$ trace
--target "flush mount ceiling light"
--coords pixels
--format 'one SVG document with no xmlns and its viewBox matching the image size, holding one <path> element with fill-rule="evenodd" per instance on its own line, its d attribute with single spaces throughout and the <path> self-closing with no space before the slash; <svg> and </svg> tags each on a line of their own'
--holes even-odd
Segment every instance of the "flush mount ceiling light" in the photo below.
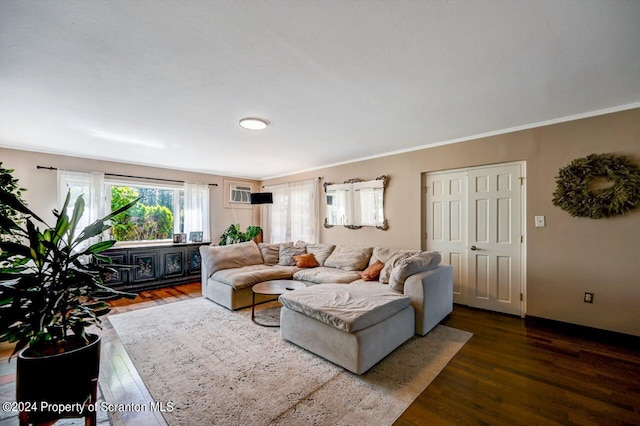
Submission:
<svg viewBox="0 0 640 426">
<path fill-rule="evenodd" d="M 266 129 L 269 123 L 268 121 L 260 118 L 244 118 L 239 121 L 240 127 L 250 130 L 261 130 Z"/>
</svg>

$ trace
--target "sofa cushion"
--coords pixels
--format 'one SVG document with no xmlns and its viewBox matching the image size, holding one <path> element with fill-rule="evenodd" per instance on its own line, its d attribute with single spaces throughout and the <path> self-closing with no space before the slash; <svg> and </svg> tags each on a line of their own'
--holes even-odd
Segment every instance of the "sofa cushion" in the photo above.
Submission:
<svg viewBox="0 0 640 426">
<path fill-rule="evenodd" d="M 294 279 L 302 281 L 306 281 L 317 284 L 332 283 L 347 284 L 359 279 L 361 275 L 356 271 L 344 271 L 340 269 L 325 267 L 316 267 L 318 268 L 304 269 L 300 270 L 294 273 Z"/>
<path fill-rule="evenodd" d="M 290 292 L 279 297 L 279 301 L 288 308 L 347 332 L 353 332 L 364 329 L 387 319 L 401 311 L 411 304 L 409 298 L 389 290 L 389 286 L 378 284 L 355 286 L 346 286 L 338 284 L 324 284 Z"/>
<path fill-rule="evenodd" d="M 292 257 L 295 262 L 296 266 L 300 268 L 312 268 L 321 266 L 317 261 L 312 253 L 308 253 L 301 255 L 296 255 Z"/>
<path fill-rule="evenodd" d="M 373 250 L 371 247 L 359 247 L 337 246 L 325 261 L 324 266 L 341 269 L 347 271 L 361 271 L 365 269 L 368 264 L 370 258 Z"/>
<path fill-rule="evenodd" d="M 258 246 L 262 255 L 263 259 L 265 265 L 274 265 L 278 264 L 279 260 L 279 256 L 280 244 L 264 243 L 258 243 Z M 287 243 L 283 245 L 287 245 L 292 246 L 294 243 Z"/>
<path fill-rule="evenodd" d="M 279 260 L 278 265 L 283 266 L 295 266 L 296 264 L 293 256 L 301 255 L 306 253 L 306 252 L 304 247 L 296 247 L 292 245 L 284 244 L 280 244 L 279 251 Z"/>
<path fill-rule="evenodd" d="M 395 255 L 385 262 L 384 267 L 380 273 L 379 278 L 380 283 L 388 284 L 393 268 L 397 265 L 404 259 L 409 257 L 414 254 L 407 251 L 398 251 Z"/>
<path fill-rule="evenodd" d="M 219 270 L 210 277 L 215 280 L 230 286 L 237 290 L 249 287 L 261 282 L 279 279 L 290 279 L 298 268 L 276 266 L 256 265 L 251 265 L 238 268 Z"/>
<path fill-rule="evenodd" d="M 420 250 L 403 250 L 388 248 L 378 247 L 374 247 L 369 263 L 370 266 L 378 260 L 386 264 L 390 259 L 399 254 L 404 254 L 408 253 L 411 255 L 416 254 L 420 252 Z"/>
<path fill-rule="evenodd" d="M 363 271 L 360 274 L 363 281 L 374 281 L 378 280 L 380 273 L 384 267 L 384 263 L 378 260 L 369 266 Z"/>
<path fill-rule="evenodd" d="M 392 271 L 389 280 L 389 285 L 392 289 L 400 292 L 404 292 L 404 281 L 410 276 L 420 272 L 436 268 L 440 264 L 441 256 L 438 252 L 430 251 L 426 251 L 401 259 Z"/>
<path fill-rule="evenodd" d="M 259 249 L 255 242 L 251 241 L 224 246 L 201 246 L 199 249 L 202 257 L 202 261 L 210 278 L 217 271 L 225 269 L 243 267 L 242 266 L 263 264 L 263 259 Z"/>
<path fill-rule="evenodd" d="M 325 261 L 331 254 L 335 250 L 335 245 L 326 244 L 318 243 L 308 243 L 301 241 L 297 241 L 295 246 L 300 247 L 304 247 L 307 253 L 312 253 L 320 266 L 324 266 Z"/>
</svg>

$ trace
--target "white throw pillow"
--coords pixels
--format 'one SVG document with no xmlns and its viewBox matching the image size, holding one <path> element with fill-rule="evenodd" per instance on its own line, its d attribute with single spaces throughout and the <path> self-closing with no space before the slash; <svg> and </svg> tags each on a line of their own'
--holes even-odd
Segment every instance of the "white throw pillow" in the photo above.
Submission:
<svg viewBox="0 0 640 426">
<path fill-rule="evenodd" d="M 263 264 L 263 259 L 260 250 L 255 242 L 250 241 L 241 243 L 224 246 L 201 246 L 199 250 L 202 256 L 202 262 L 205 267 L 209 277 L 214 273 L 220 270 L 225 269 L 236 268 L 245 266 Z"/>
<path fill-rule="evenodd" d="M 434 269 L 440 264 L 441 256 L 438 252 L 430 251 L 426 251 L 401 259 L 393 268 L 389 280 L 389 286 L 394 290 L 400 292 L 404 292 L 404 284 L 407 278 L 410 276 L 423 271 Z"/>
<path fill-rule="evenodd" d="M 264 243 L 258 243 L 258 246 L 262 255 L 263 259 L 265 265 L 274 265 L 278 264 L 279 260 L 279 256 L 280 244 Z M 287 243 L 283 245 L 293 246 L 293 243 Z"/>
<path fill-rule="evenodd" d="M 371 247 L 356 247 L 336 246 L 324 263 L 324 266 L 340 269 L 347 271 L 363 271 L 367 266 L 373 250 Z"/>
<path fill-rule="evenodd" d="M 279 248 L 279 260 L 278 265 L 283 266 L 295 266 L 296 264 L 295 259 L 294 261 L 293 256 L 302 255 L 306 253 L 305 247 L 298 247 L 281 244 Z"/>
<path fill-rule="evenodd" d="M 388 284 L 393 268 L 402 260 L 406 258 L 411 256 L 413 254 L 406 252 L 399 252 L 393 256 L 385 262 L 385 266 L 380 273 L 379 282 L 384 284 Z"/>
</svg>

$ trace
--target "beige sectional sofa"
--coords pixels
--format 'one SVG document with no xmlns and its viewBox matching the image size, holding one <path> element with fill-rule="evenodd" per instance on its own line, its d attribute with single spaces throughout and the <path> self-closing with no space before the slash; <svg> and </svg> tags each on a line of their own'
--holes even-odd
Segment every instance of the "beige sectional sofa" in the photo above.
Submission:
<svg viewBox="0 0 640 426">
<path fill-rule="evenodd" d="M 229 246 L 201 246 L 202 262 L 202 290 L 203 296 L 231 310 L 250 306 L 252 302 L 252 286 L 263 281 L 279 279 L 293 279 L 307 283 L 308 288 L 294 291 L 280 297 L 283 307 L 281 311 L 281 337 L 360 375 L 416 333 L 422 337 L 453 310 L 453 275 L 451 266 L 440 264 L 440 254 L 433 252 L 422 252 L 418 250 L 400 250 L 377 247 L 353 247 L 299 242 L 295 243 L 272 244 L 248 242 Z M 370 270 L 381 271 L 376 281 L 365 281 L 361 278 L 364 270 L 366 279 Z M 303 268 L 301 259 L 308 260 L 310 253 L 315 266 Z M 256 295 L 256 303 L 270 299 Z"/>
</svg>

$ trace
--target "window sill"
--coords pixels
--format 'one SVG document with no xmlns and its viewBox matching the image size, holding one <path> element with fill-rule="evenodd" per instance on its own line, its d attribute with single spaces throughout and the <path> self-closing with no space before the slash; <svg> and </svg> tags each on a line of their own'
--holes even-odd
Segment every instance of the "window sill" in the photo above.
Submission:
<svg viewBox="0 0 640 426">
<path fill-rule="evenodd" d="M 175 243 L 170 239 L 168 240 L 153 240 L 139 241 L 121 242 L 117 242 L 112 248 L 126 248 L 145 247 L 149 247 L 168 246 L 166 247 L 175 246 L 183 246 L 191 244 L 210 244 L 210 241 L 206 241 L 195 243 L 187 242 L 189 243 Z"/>
</svg>

